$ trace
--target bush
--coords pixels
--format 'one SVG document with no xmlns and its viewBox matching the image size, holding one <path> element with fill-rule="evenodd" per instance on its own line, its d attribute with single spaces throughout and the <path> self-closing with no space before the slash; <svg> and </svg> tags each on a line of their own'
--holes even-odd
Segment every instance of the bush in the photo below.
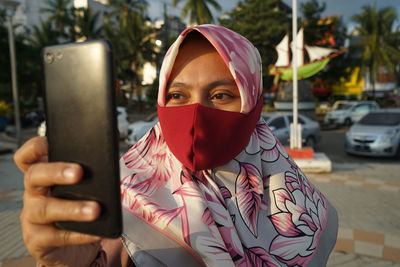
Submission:
<svg viewBox="0 0 400 267">
<path fill-rule="evenodd" d="M 11 112 L 11 106 L 4 101 L 0 101 L 0 117 L 6 118 L 9 117 L 9 116 Z"/>
</svg>

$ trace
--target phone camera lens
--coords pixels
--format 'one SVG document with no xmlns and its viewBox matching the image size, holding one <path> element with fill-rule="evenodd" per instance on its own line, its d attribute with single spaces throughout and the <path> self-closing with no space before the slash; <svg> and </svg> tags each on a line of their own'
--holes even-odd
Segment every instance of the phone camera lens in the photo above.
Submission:
<svg viewBox="0 0 400 267">
<path fill-rule="evenodd" d="M 54 55 L 51 53 L 46 53 L 45 56 L 45 62 L 51 64 L 54 60 Z"/>
<path fill-rule="evenodd" d="M 58 52 L 56 56 L 57 60 L 62 60 L 63 58 L 63 53 L 62 52 Z"/>
</svg>

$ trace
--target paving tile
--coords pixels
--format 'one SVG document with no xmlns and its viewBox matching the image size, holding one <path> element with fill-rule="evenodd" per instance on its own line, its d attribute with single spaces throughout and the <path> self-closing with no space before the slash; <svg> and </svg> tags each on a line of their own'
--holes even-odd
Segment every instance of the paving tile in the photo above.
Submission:
<svg viewBox="0 0 400 267">
<path fill-rule="evenodd" d="M 398 248 L 394 248 L 385 246 L 383 250 L 383 258 L 389 260 L 393 261 L 398 262 L 400 263 L 400 249 Z"/>
<path fill-rule="evenodd" d="M 354 253 L 355 251 L 354 240 L 346 239 L 337 239 L 335 247 L 334 246 L 334 251 L 340 251 L 350 253 Z"/>
<path fill-rule="evenodd" d="M 339 228 L 338 231 L 338 239 L 349 239 L 353 240 L 354 238 L 354 233 L 353 229 L 343 228 Z"/>
<path fill-rule="evenodd" d="M 378 184 L 380 185 L 385 183 L 386 182 L 382 180 L 372 179 L 368 179 L 370 178 L 364 180 L 367 181 L 365 182 L 372 184 Z"/>
<path fill-rule="evenodd" d="M 357 253 L 372 256 L 380 258 L 383 256 L 383 245 L 376 244 L 360 241 L 354 241 L 354 252 Z"/>
<path fill-rule="evenodd" d="M 349 180 L 348 182 L 347 180 L 345 184 L 348 185 L 357 186 L 361 186 L 364 184 L 362 183 L 364 182 L 360 181 Z"/>
<path fill-rule="evenodd" d="M 35 267 L 36 265 L 36 264 L 35 260 L 31 257 L 22 257 L 24 258 L 14 259 L 8 260 L 4 262 L 3 262 L 2 266 L 0 263 L 0 266 L 5 267 Z"/>
<path fill-rule="evenodd" d="M 378 189 L 385 190 L 395 192 L 400 192 L 400 188 L 399 187 L 387 185 L 386 184 L 379 187 L 381 188 Z"/>
<path fill-rule="evenodd" d="M 385 234 L 385 236 L 384 245 L 387 246 L 395 248 L 400 249 L 400 237 L 394 236 L 389 234 Z"/>
<path fill-rule="evenodd" d="M 370 243 L 379 244 L 384 244 L 385 236 L 384 234 L 380 233 L 367 231 L 356 229 L 354 231 L 354 239 L 358 241 L 362 241 Z"/>
<path fill-rule="evenodd" d="M 377 189 L 381 186 L 379 184 L 367 183 L 363 183 L 363 186 L 369 188 Z"/>
</svg>

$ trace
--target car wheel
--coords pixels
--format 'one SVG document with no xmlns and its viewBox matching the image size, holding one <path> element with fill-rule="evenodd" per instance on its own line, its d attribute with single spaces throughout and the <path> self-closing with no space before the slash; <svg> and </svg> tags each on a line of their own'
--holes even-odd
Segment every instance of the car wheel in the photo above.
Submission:
<svg viewBox="0 0 400 267">
<path fill-rule="evenodd" d="M 350 126 L 352 123 L 350 118 L 346 118 L 344 122 L 345 127 L 346 126 Z"/>
<path fill-rule="evenodd" d="M 314 148 L 316 144 L 314 137 L 310 136 L 308 137 L 307 138 L 305 144 L 306 147 L 310 147 Z"/>
</svg>

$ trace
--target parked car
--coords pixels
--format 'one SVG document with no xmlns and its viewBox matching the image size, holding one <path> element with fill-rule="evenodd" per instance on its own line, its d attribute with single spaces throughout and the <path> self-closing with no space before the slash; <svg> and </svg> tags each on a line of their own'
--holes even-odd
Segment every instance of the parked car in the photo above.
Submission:
<svg viewBox="0 0 400 267">
<path fill-rule="evenodd" d="M 147 131 L 151 129 L 158 121 L 158 117 L 156 112 L 148 116 L 144 121 L 140 121 L 133 123 L 129 125 L 129 129 L 128 131 L 129 133 L 126 139 L 126 143 L 130 144 L 131 145 L 135 144 L 139 139 L 145 135 Z"/>
<path fill-rule="evenodd" d="M 118 125 L 118 129 L 120 137 L 120 139 L 127 137 L 129 128 L 128 113 L 127 115 L 126 108 L 124 107 L 117 107 L 117 111 L 118 117 L 117 115 Z M 46 134 L 46 121 L 43 121 L 38 128 L 37 133 L 40 136 L 45 136 Z"/>
<path fill-rule="evenodd" d="M 348 126 L 358 121 L 365 115 L 372 110 L 376 110 L 379 109 L 379 105 L 374 101 L 348 101 L 350 102 L 338 103 L 337 108 L 332 110 L 327 113 L 324 119 L 324 123 L 345 125 Z"/>
<path fill-rule="evenodd" d="M 371 156 L 394 156 L 400 154 L 400 108 L 394 109 L 384 109 L 372 111 L 365 116 L 357 123 L 350 127 L 349 131 L 346 133 L 345 150 L 348 154 L 353 154 Z"/>
<path fill-rule="evenodd" d="M 273 132 L 280 141 L 284 146 L 290 146 L 290 125 L 293 121 L 292 113 L 280 113 L 273 112 L 271 113 L 263 113 L 262 116 Z M 321 133 L 320 128 L 318 122 L 314 121 L 303 115 L 299 114 L 298 117 L 298 121 L 302 127 L 302 140 L 303 146 L 315 147 L 321 139 Z"/>
</svg>

